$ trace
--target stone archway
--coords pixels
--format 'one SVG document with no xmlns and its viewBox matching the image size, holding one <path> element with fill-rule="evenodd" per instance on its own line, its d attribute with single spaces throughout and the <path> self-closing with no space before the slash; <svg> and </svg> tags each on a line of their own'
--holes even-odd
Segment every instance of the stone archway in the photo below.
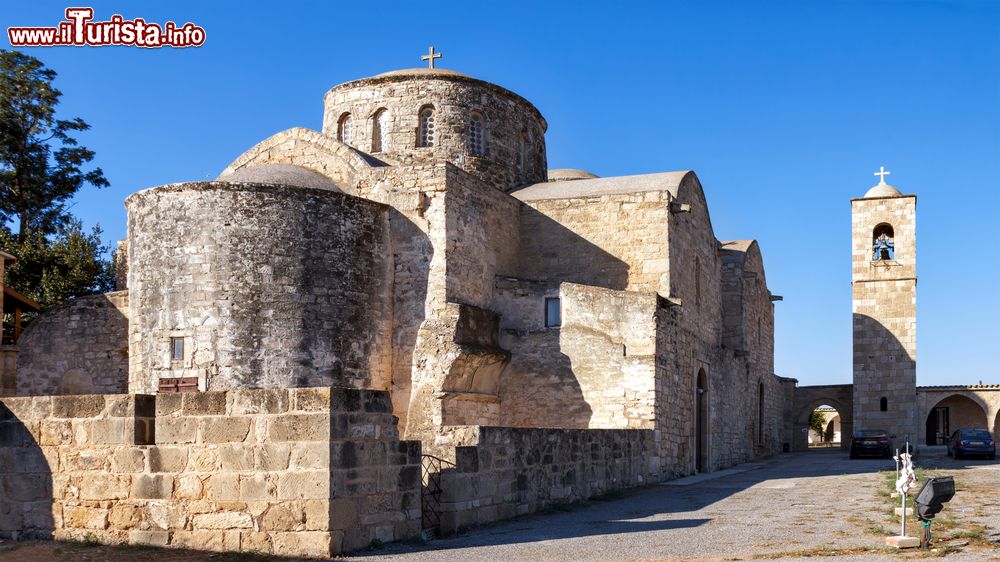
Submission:
<svg viewBox="0 0 1000 562">
<path fill-rule="evenodd" d="M 1000 411 L 998 411 L 993 425 L 993 436 L 995 442 L 1000 438 Z"/>
<path fill-rule="evenodd" d="M 788 432 L 791 437 L 792 451 L 809 451 L 809 434 L 808 425 L 810 413 L 820 406 L 826 405 L 835 409 L 840 418 L 840 449 L 846 449 L 850 443 L 850 438 L 853 433 L 853 385 L 825 385 L 815 386 L 796 387 Z"/>
<path fill-rule="evenodd" d="M 990 429 L 986 406 L 975 397 L 960 393 L 953 393 L 937 401 L 923 414 L 923 441 L 927 446 L 944 445 L 952 432 L 962 428 L 979 428 Z"/>
</svg>

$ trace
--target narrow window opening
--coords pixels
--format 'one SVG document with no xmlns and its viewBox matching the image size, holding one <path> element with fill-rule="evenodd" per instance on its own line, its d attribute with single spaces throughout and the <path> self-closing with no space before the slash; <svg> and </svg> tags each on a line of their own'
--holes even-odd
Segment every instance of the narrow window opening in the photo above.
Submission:
<svg viewBox="0 0 1000 562">
<path fill-rule="evenodd" d="M 882 397 L 880 400 L 880 411 L 885 412 L 888 410 L 888 401 L 886 397 Z"/>
<path fill-rule="evenodd" d="M 757 419 L 758 417 L 757 438 L 758 444 L 763 444 L 764 438 L 764 385 L 761 381 L 758 386 L 758 406 Z"/>
<path fill-rule="evenodd" d="M 695 299 L 696 305 L 701 305 L 701 275 L 700 258 L 696 257 L 695 264 L 695 293 L 696 291 Z"/>
<path fill-rule="evenodd" d="M 481 114 L 475 112 L 470 116 L 469 133 L 469 150 L 472 155 L 480 156 L 485 154 L 485 121 Z"/>
<path fill-rule="evenodd" d="M 376 112 L 373 120 L 372 143 L 372 152 L 376 153 L 388 150 L 388 139 L 387 135 L 390 127 L 389 120 L 389 114 L 387 110 L 383 108 Z"/>
<path fill-rule="evenodd" d="M 344 113 L 338 121 L 338 140 L 348 145 L 351 145 L 353 141 L 353 116 L 349 113 Z"/>
<path fill-rule="evenodd" d="M 873 252 L 872 261 L 887 260 L 895 260 L 895 254 L 894 233 L 892 225 L 883 223 L 876 226 L 873 231 Z"/>
<path fill-rule="evenodd" d="M 172 337 L 170 339 L 171 361 L 182 361 L 184 358 L 184 337 Z"/>
<path fill-rule="evenodd" d="M 517 167 L 519 172 L 524 172 L 526 167 L 527 155 L 527 135 L 525 131 L 521 131 L 519 138 L 519 142 L 517 156 Z"/>
<path fill-rule="evenodd" d="M 419 147 L 433 147 L 435 138 L 435 117 L 433 107 L 426 106 L 419 111 L 418 144 Z"/>
<path fill-rule="evenodd" d="M 557 327 L 561 325 L 561 317 L 560 298 L 545 298 L 545 327 Z"/>
</svg>

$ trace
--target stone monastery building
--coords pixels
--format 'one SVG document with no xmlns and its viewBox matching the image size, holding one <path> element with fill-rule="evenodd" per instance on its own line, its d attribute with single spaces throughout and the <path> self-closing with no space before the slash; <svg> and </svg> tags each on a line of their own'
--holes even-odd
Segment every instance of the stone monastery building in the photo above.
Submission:
<svg viewBox="0 0 1000 562">
<path fill-rule="evenodd" d="M 692 170 L 604 179 L 580 170 L 547 170 L 544 117 L 530 102 L 507 89 L 457 72 L 433 68 L 395 71 L 341 84 L 326 93 L 322 132 L 299 128 L 279 132 L 236 158 L 215 181 L 170 184 L 140 191 L 127 198 L 128 239 L 119 245 L 120 291 L 68 302 L 33 321 L 17 344 L 16 395 L 0 402 L 0 537 L 35 536 L 319 557 L 418 535 L 431 527 L 445 533 L 613 491 L 772 455 L 802 443 L 792 408 L 834 402 L 829 392 L 796 396 L 795 381 L 773 375 L 774 297 L 767 287 L 761 251 L 753 240 L 717 240 L 700 182 Z M 912 368 L 901 367 L 899 384 L 912 380 Z"/>
<path fill-rule="evenodd" d="M 221 391 L 248 388 L 339 387 L 388 391 L 402 437 L 422 441 L 425 452 L 453 444 L 452 426 L 653 430 L 658 472 L 670 476 L 729 465 L 779 450 L 780 380 L 773 376 L 773 305 L 756 242 L 716 240 L 699 179 L 691 170 L 603 179 L 579 170 L 546 170 L 545 119 L 529 101 L 501 87 L 450 70 L 421 68 L 388 73 L 339 85 L 326 93 L 323 132 L 294 128 L 266 139 L 236 159 L 215 181 L 173 184 L 140 191 L 127 198 L 128 240 L 122 244 L 128 282 L 103 305 L 75 303 L 40 334 L 26 334 L 22 347 L 34 347 L 36 338 L 59 342 L 57 353 L 41 356 L 22 348 L 18 384 L 20 394 L 105 393 L 155 394 L 180 390 Z"/>
</svg>

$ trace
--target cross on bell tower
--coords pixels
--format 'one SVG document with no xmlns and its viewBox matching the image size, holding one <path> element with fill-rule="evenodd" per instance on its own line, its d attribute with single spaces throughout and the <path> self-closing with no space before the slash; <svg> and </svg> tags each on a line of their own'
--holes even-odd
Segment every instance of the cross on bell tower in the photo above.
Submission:
<svg viewBox="0 0 1000 562">
<path fill-rule="evenodd" d="M 428 54 L 421 56 L 421 60 L 425 60 L 428 61 L 428 69 L 435 69 L 435 59 L 442 58 L 443 55 L 439 53 L 435 53 L 433 46 L 430 46 L 429 49 Z"/>
<path fill-rule="evenodd" d="M 885 175 L 889 175 L 892 173 L 890 172 L 885 170 L 884 166 L 880 166 L 880 168 L 879 172 L 874 173 L 873 175 L 881 177 L 880 178 L 880 184 L 884 184 L 885 183 L 884 178 Z"/>
</svg>

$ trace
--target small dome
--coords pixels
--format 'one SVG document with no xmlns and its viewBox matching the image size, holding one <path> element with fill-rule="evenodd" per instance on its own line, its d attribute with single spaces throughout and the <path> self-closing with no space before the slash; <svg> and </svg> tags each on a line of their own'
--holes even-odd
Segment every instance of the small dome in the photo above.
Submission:
<svg viewBox="0 0 1000 562">
<path fill-rule="evenodd" d="M 428 68 L 411 68 L 409 69 L 402 69 L 379 74 L 375 77 L 399 76 L 406 75 L 435 75 L 458 76 L 470 78 L 470 76 L 456 71 L 445 69 L 436 68 L 432 69 Z"/>
<path fill-rule="evenodd" d="M 547 171 L 548 181 L 550 182 L 600 178 L 595 174 L 584 170 L 574 169 L 551 169 Z"/>
<path fill-rule="evenodd" d="M 230 173 L 218 176 L 217 181 L 236 183 L 276 184 L 343 192 L 332 180 L 321 174 L 300 166 L 288 164 L 279 164 L 275 163 L 242 168 Z"/>
<path fill-rule="evenodd" d="M 895 197 L 903 195 L 896 187 L 884 182 L 879 183 L 868 190 L 864 197 L 866 198 L 889 197 Z"/>
</svg>

